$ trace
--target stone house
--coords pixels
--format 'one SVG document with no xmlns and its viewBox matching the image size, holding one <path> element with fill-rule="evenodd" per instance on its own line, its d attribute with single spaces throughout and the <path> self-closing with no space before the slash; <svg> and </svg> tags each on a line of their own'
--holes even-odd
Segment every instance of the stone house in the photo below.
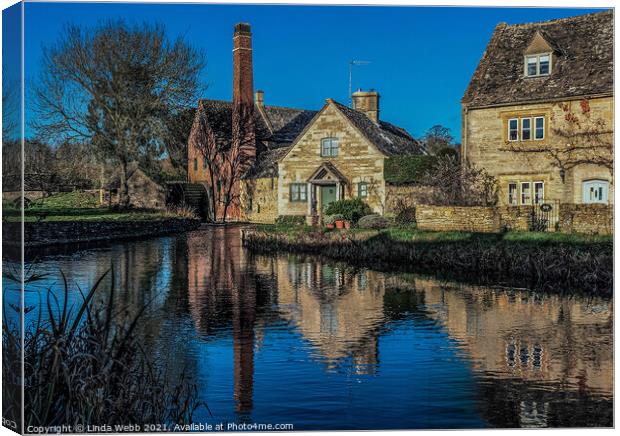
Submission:
<svg viewBox="0 0 620 436">
<path fill-rule="evenodd" d="M 471 164 L 484 168 L 498 179 L 501 205 L 536 205 L 553 202 L 570 203 L 612 203 L 613 197 L 613 11 L 603 12 L 542 22 L 513 25 L 501 23 L 497 26 L 462 99 L 462 157 Z"/>
<path fill-rule="evenodd" d="M 233 101 L 200 100 L 188 145 L 188 181 L 194 184 L 217 185 L 214 196 L 218 205 L 233 198 L 223 198 L 217 174 L 211 175 L 207 160 L 197 144 L 201 118 L 207 121 L 215 139 L 224 151 L 232 148 L 234 129 L 232 120 L 237 107 L 252 107 L 253 150 L 248 150 L 251 164 L 243 169 L 234 201 L 226 213 L 228 219 L 258 222 L 274 222 L 278 216 L 320 217 L 328 204 L 339 199 L 359 197 L 364 199 L 375 212 L 385 213 L 389 188 L 386 184 L 384 174 L 384 160 L 393 155 L 424 154 L 423 146 L 403 129 L 380 119 L 380 96 L 376 91 L 356 92 L 352 95 L 352 109 L 329 98 L 319 111 L 264 105 L 264 91 L 253 92 L 251 34 L 249 24 L 236 24 L 233 39 Z"/>
</svg>

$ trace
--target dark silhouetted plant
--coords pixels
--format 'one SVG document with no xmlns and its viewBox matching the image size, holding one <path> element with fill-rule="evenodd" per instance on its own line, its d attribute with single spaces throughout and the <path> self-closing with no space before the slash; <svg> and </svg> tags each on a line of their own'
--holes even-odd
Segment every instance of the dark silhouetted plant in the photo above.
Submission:
<svg viewBox="0 0 620 436">
<path fill-rule="evenodd" d="M 111 289 L 105 304 L 95 303 L 94 297 L 108 271 L 97 280 L 86 296 L 78 287 L 83 301 L 75 307 L 68 302 L 69 288 L 63 273 L 64 288 L 61 300 L 48 289 L 46 309 L 39 305 L 38 318 L 25 330 L 23 356 L 24 360 L 24 385 L 25 425 L 111 425 L 145 423 L 190 424 L 194 411 L 203 404 L 197 400 L 197 389 L 183 372 L 177 384 L 173 385 L 166 379 L 164 371 L 144 349 L 136 332 L 141 325 L 148 303 L 132 316 L 127 310 L 115 311 L 113 303 L 115 294 L 113 272 Z M 13 365 L 21 360 L 20 332 L 17 326 L 3 321 L 3 365 Z M 20 372 L 3 373 L 3 382 L 18 385 L 22 382 Z"/>
</svg>

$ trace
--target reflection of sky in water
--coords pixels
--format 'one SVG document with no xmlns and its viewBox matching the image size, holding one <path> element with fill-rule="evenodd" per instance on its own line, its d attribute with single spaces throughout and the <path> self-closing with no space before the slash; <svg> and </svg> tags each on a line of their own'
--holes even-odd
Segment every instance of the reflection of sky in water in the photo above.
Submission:
<svg viewBox="0 0 620 436">
<path fill-rule="evenodd" d="M 237 229 L 217 230 L 123 244 L 66 255 L 47 256 L 33 267 L 37 273 L 50 275 L 28 287 L 43 293 L 50 287 L 60 296 L 61 282 L 58 270 L 64 270 L 70 283 L 70 301 L 79 302 L 76 284 L 85 292 L 113 264 L 116 283 L 115 307 L 134 311 L 150 300 L 152 309 L 139 333 L 144 345 L 166 369 L 168 378 L 175 380 L 184 368 L 198 382 L 201 398 L 208 403 L 214 418 L 202 410 L 195 420 L 214 422 L 238 420 L 269 423 L 292 423 L 299 429 L 434 428 L 611 424 L 611 302 L 547 296 L 528 298 L 527 293 L 447 284 L 409 275 L 391 275 L 326 263 L 313 258 L 252 256 L 240 247 Z M 111 282 L 106 278 L 98 292 L 98 298 L 106 301 Z M 36 291 L 26 294 L 27 305 L 39 303 Z M 573 407 L 597 413 L 576 412 Z M 16 291 L 7 300 L 20 298 Z"/>
</svg>

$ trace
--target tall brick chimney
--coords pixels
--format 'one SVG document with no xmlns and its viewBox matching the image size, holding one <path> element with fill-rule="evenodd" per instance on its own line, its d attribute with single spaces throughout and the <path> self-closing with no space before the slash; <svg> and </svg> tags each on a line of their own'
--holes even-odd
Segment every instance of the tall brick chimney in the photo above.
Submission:
<svg viewBox="0 0 620 436">
<path fill-rule="evenodd" d="M 253 84 L 252 43 L 250 25 L 247 23 L 239 23 L 234 26 L 233 47 L 233 105 L 238 104 L 247 105 L 252 108 L 254 101 Z"/>
</svg>

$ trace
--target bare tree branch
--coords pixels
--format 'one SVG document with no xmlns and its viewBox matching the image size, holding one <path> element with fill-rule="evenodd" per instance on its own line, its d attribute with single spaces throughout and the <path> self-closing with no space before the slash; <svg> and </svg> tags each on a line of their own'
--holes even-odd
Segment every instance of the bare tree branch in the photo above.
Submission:
<svg viewBox="0 0 620 436">
<path fill-rule="evenodd" d="M 128 26 L 121 21 L 107 23 L 93 29 L 84 29 L 76 25 L 67 26 L 57 44 L 44 50 L 42 75 L 35 90 L 37 115 L 36 129 L 41 137 L 59 142 L 88 142 L 101 161 L 110 161 L 118 166 L 121 183 L 120 202 L 124 208 L 128 205 L 127 179 L 130 163 L 150 159 L 161 158 L 166 149 L 165 143 L 170 137 L 171 124 L 175 123 L 175 116 L 194 104 L 199 89 L 198 76 L 203 64 L 203 55 L 180 39 L 169 43 L 162 25 Z"/>
</svg>

